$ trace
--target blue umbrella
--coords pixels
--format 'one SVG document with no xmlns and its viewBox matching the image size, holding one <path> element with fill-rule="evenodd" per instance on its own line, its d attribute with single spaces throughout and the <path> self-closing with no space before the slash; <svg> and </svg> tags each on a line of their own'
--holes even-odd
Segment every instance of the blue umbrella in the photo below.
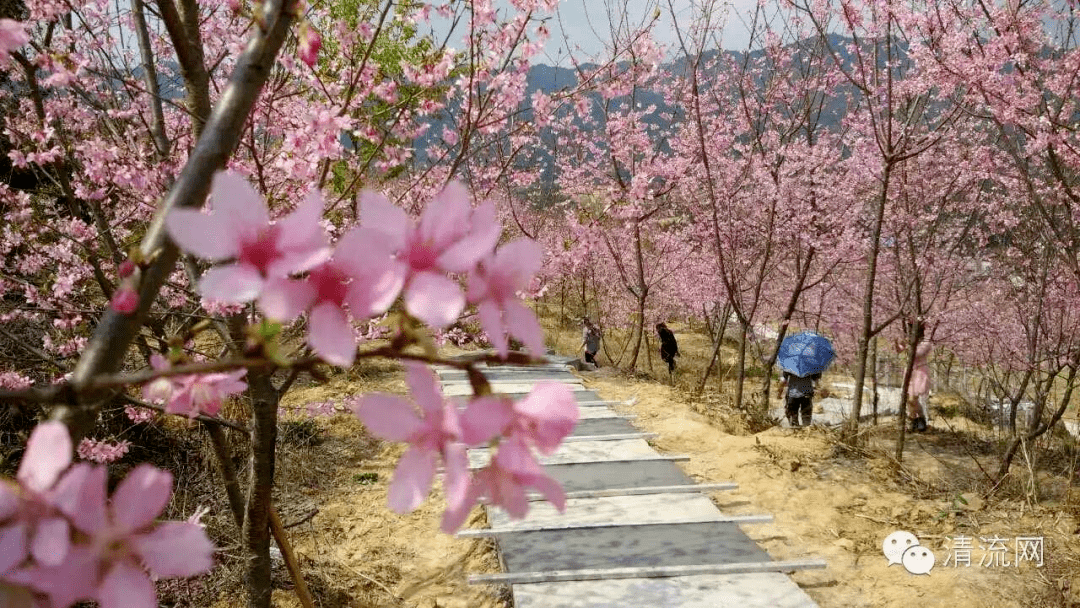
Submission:
<svg viewBox="0 0 1080 608">
<path fill-rule="evenodd" d="M 810 331 L 805 331 L 785 337 L 780 347 L 777 362 L 782 369 L 799 377 L 803 377 L 823 372 L 829 365 L 835 357 L 835 352 L 829 340 L 817 333 Z"/>
</svg>

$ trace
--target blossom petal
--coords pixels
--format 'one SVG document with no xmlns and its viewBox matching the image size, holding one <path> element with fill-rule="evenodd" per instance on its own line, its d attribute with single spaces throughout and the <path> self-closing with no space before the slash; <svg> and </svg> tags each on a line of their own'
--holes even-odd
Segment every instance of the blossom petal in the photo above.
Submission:
<svg viewBox="0 0 1080 608">
<path fill-rule="evenodd" d="M 442 249 L 450 245 L 469 230 L 469 215 L 471 211 L 470 198 L 467 188 L 457 180 L 451 182 L 438 194 L 434 198 L 424 211 L 420 220 L 419 231 L 421 240 L 434 244 L 437 249 Z"/>
<path fill-rule="evenodd" d="M 453 534 L 464 524 L 476 503 L 475 495 L 477 493 L 471 490 L 466 501 L 456 505 L 448 504 L 441 521 L 440 529 L 447 534 Z"/>
<path fill-rule="evenodd" d="M 444 479 L 444 486 L 447 504 L 451 506 L 463 504 L 468 499 L 469 481 L 468 459 L 465 445 L 458 443 L 449 443 L 444 448 L 443 453 L 445 474 Z"/>
<path fill-rule="evenodd" d="M 479 304 L 477 308 L 481 326 L 487 335 L 489 341 L 493 347 L 500 356 L 505 358 L 508 352 L 508 343 L 505 335 L 506 331 L 502 321 L 502 311 L 494 302 L 487 301 Z"/>
<path fill-rule="evenodd" d="M 324 228 L 320 223 L 325 204 L 322 194 L 316 189 L 307 194 L 304 201 L 290 214 L 277 223 L 280 228 L 278 246 L 283 249 L 294 250 L 316 250 L 328 246 L 329 241 Z"/>
<path fill-rule="evenodd" d="M 23 562 L 27 556 L 27 537 L 25 524 L 15 523 L 0 527 L 0 577 Z"/>
<path fill-rule="evenodd" d="M 141 464 L 131 471 L 120 483 L 112 495 L 111 510 L 113 523 L 126 532 L 130 532 L 138 530 L 148 525 L 160 514 L 167 504 L 172 494 L 172 477 L 171 473 L 148 464 Z"/>
<path fill-rule="evenodd" d="M 461 417 L 462 441 L 468 445 L 475 446 L 482 445 L 503 432 L 513 419 L 512 403 L 505 397 L 486 396 L 473 399 Z"/>
<path fill-rule="evenodd" d="M 502 228 L 495 216 L 495 207 L 489 201 L 472 212 L 470 232 L 462 238 L 447 248 L 439 257 L 437 261 L 440 267 L 450 272 L 465 272 L 471 270 L 478 262 L 493 251 L 502 233 Z"/>
<path fill-rule="evenodd" d="M 393 251 L 382 244 L 385 239 L 376 229 L 365 226 L 360 226 L 349 230 L 337 241 L 334 252 L 334 260 L 342 270 L 351 275 L 358 277 L 373 274 L 372 267 L 382 268 L 390 261 Z"/>
<path fill-rule="evenodd" d="M 102 608 L 157 608 L 156 590 L 146 573 L 128 560 L 122 560 L 115 563 L 105 577 L 96 594 L 96 599 Z"/>
<path fill-rule="evenodd" d="M 165 220 L 165 227 L 170 237 L 181 250 L 195 255 L 201 258 L 217 261 L 237 257 L 240 251 L 240 244 L 237 238 L 217 216 L 208 215 L 196 209 L 178 208 L 170 211 Z"/>
<path fill-rule="evenodd" d="M 465 299 L 457 283 L 443 275 L 423 271 L 412 278 L 405 291 L 405 307 L 410 314 L 434 328 L 446 327 L 458 318 L 465 305 Z"/>
<path fill-rule="evenodd" d="M 271 276 L 286 276 L 292 273 L 307 271 L 329 260 L 333 253 L 329 245 L 329 239 L 320 221 L 325 203 L 320 191 L 312 190 L 295 210 L 276 224 L 278 240 L 276 245 L 281 255 L 268 266 L 267 274 Z"/>
<path fill-rule="evenodd" d="M 62 563 L 70 547 L 70 528 L 65 518 L 53 517 L 38 522 L 35 528 L 30 549 L 30 553 L 38 563 L 48 566 L 56 566 Z"/>
<path fill-rule="evenodd" d="M 579 416 L 578 406 L 572 392 L 567 385 L 556 382 L 542 382 L 537 384 L 526 397 L 513 404 L 514 411 L 529 422 L 524 425 L 528 430 L 528 435 L 542 454 L 551 454 L 556 450 L 564 438 L 572 432 Z"/>
<path fill-rule="evenodd" d="M 519 285 L 524 286 L 540 269 L 543 263 L 543 248 L 536 241 L 526 238 L 520 238 L 501 246 L 495 254 L 497 265 L 503 270 L 520 279 Z"/>
<path fill-rule="evenodd" d="M 213 566 L 213 557 L 215 548 L 202 527 L 198 524 L 178 521 L 167 521 L 157 526 L 149 533 L 136 536 L 133 541 L 137 552 L 148 569 L 155 575 L 161 577 L 190 577 L 209 571 Z"/>
<path fill-rule="evenodd" d="M 344 258 L 335 257 L 335 261 L 352 278 L 346 298 L 352 314 L 355 318 L 362 319 L 382 314 L 392 305 L 403 287 L 408 271 L 407 265 L 402 262 L 385 257 L 375 259 L 361 256 L 349 256 L 357 262 L 346 262 Z M 340 246 L 336 256 L 341 254 Z"/>
<path fill-rule="evenodd" d="M 363 228 L 373 230 L 377 238 L 378 245 L 390 252 L 398 251 L 404 247 L 407 236 L 412 224 L 404 210 L 392 204 L 384 195 L 374 192 L 365 190 L 360 194 L 358 202 L 358 210 Z"/>
<path fill-rule="evenodd" d="M 543 473 L 540 473 L 528 478 L 528 486 L 535 489 L 539 493 L 561 513 L 565 511 L 566 501 L 566 495 L 564 490 L 557 481 Z"/>
<path fill-rule="evenodd" d="M 409 402 L 397 396 L 381 394 L 372 394 L 362 397 L 353 407 L 353 412 L 364 424 L 370 432 L 381 438 L 392 441 L 405 441 L 422 427 L 422 423 Z"/>
<path fill-rule="evenodd" d="M 393 480 L 389 488 L 388 501 L 391 508 L 398 513 L 404 513 L 412 511 L 424 501 L 429 494 L 436 467 L 436 452 L 412 447 L 407 450 L 398 463 Z"/>
<path fill-rule="evenodd" d="M 202 296 L 208 299 L 220 302 L 239 304 L 248 302 L 256 298 L 263 288 L 264 281 L 258 270 L 252 266 L 245 264 L 228 264 L 209 269 L 199 281 L 199 291 Z"/>
<path fill-rule="evenodd" d="M 318 305 L 310 312 L 309 319 L 308 344 L 312 347 L 316 354 L 329 363 L 342 367 L 347 367 L 351 366 L 355 358 L 357 344 L 354 330 L 342 309 L 330 303 L 323 303 Z"/>
<path fill-rule="evenodd" d="M 274 278 L 266 281 L 258 300 L 259 309 L 270 319 L 282 322 L 290 322 L 310 307 L 316 297 L 315 289 L 306 281 L 283 278 Z"/>
<path fill-rule="evenodd" d="M 394 302 L 403 289 L 409 268 L 406 263 L 396 260 L 391 260 L 384 270 L 371 278 L 367 286 L 368 308 L 368 316 L 380 315 L 386 312 Z"/>
<path fill-rule="evenodd" d="M 43 492 L 55 484 L 60 474 L 71 464 L 73 448 L 69 433 L 65 425 L 57 421 L 49 421 L 37 425 L 31 434 L 17 474 L 17 480 L 30 490 Z"/>
<path fill-rule="evenodd" d="M 61 564 L 55 566 L 37 565 L 31 568 L 18 572 L 18 583 L 28 585 L 48 596 L 49 602 L 44 606 L 70 606 L 79 600 L 93 599 L 100 570 L 97 552 L 86 545 L 73 544 Z"/>
<path fill-rule="evenodd" d="M 79 462 L 63 475 L 50 494 L 50 501 L 62 513 L 68 516 L 77 529 L 89 535 L 105 528 L 107 521 L 106 507 L 107 497 L 107 468 Z"/>
<path fill-rule="evenodd" d="M 535 355 L 542 355 L 545 351 L 543 337 L 543 331 L 533 312 L 517 300 L 511 300 L 504 303 L 504 309 L 506 321 L 510 333 L 522 341 L 529 350 Z"/>
<path fill-rule="evenodd" d="M 210 204 L 213 213 L 228 232 L 234 235 L 238 242 L 254 240 L 270 223 L 269 212 L 263 197 L 258 194 L 247 180 L 238 174 L 228 171 L 215 173 L 211 187 Z"/>
<path fill-rule="evenodd" d="M 439 412 L 443 409 L 443 397 L 438 385 L 438 381 L 434 373 L 424 364 L 417 362 L 407 362 L 406 367 L 406 379 L 412 397 L 428 415 Z"/>
</svg>

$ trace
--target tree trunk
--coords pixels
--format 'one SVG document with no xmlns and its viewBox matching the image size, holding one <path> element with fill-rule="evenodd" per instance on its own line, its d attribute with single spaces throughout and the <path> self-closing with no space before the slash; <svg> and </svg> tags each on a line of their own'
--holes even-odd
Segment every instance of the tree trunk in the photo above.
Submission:
<svg viewBox="0 0 1080 608">
<path fill-rule="evenodd" d="M 896 442 L 895 455 L 896 462 L 902 462 L 903 452 L 905 443 L 908 413 L 908 392 L 914 365 L 915 353 L 919 343 L 919 337 L 914 325 L 908 340 L 908 354 L 901 388 L 900 411 L 898 417 L 898 433 Z"/>
<path fill-rule="evenodd" d="M 741 409 L 743 405 L 743 392 L 746 374 L 745 364 L 746 356 L 747 341 L 749 326 L 748 322 L 742 321 L 740 324 L 740 344 L 737 365 L 738 373 L 736 386 L 735 403 L 735 407 Z"/>
<path fill-rule="evenodd" d="M 637 336 L 631 357 L 629 368 L 635 371 L 642 340 L 644 335 L 646 302 L 649 289 L 645 282 L 643 256 L 641 239 L 640 222 L 635 222 L 634 231 L 634 236 L 637 288 L 637 302 L 638 306 L 636 324 Z"/>
<path fill-rule="evenodd" d="M 717 320 L 717 329 L 715 333 L 714 349 L 709 364 L 704 372 L 696 389 L 696 394 L 702 393 L 705 387 L 708 378 L 718 358 L 719 352 L 723 343 L 723 338 L 730 313 L 730 303 L 725 303 L 723 310 L 723 318 Z"/>
<path fill-rule="evenodd" d="M 249 393 L 252 399 L 253 419 L 251 469 L 242 539 L 245 554 L 248 561 L 245 574 L 249 608 L 271 608 L 271 564 L 269 552 L 271 537 L 269 515 L 274 481 L 278 402 L 279 394 L 272 384 L 269 372 L 255 369 L 248 371 Z"/>
<path fill-rule="evenodd" d="M 1026 436 L 1018 436 L 1013 439 L 1003 458 L 997 474 L 997 479 L 1001 480 L 1008 472 L 1012 461 L 1022 443 L 1033 441 L 1052 428 L 1061 419 L 1071 400 L 1071 395 L 1075 387 L 1078 366 L 1074 363 L 1070 365 L 1067 379 L 1066 389 L 1058 406 L 1051 418 L 1046 424 L 1040 424 L 1039 416 L 1034 413 Z M 1038 413 L 1041 414 L 1041 407 Z M 1050 386 L 1052 387 L 1052 380 Z"/>
<path fill-rule="evenodd" d="M 885 163 L 880 194 L 876 201 L 874 214 L 864 287 L 862 328 L 859 336 L 857 351 L 854 395 L 851 413 L 844 432 L 846 441 L 854 441 L 857 436 L 867 367 L 866 363 L 869 341 L 873 327 L 873 307 L 878 255 L 884 215 L 893 163 L 889 160 Z"/>
<path fill-rule="evenodd" d="M 876 335 L 872 341 L 872 356 L 871 360 L 872 366 L 871 370 L 872 386 L 872 402 L 873 424 L 874 426 L 878 425 L 879 401 L 878 368 L 878 338 Z"/>
</svg>

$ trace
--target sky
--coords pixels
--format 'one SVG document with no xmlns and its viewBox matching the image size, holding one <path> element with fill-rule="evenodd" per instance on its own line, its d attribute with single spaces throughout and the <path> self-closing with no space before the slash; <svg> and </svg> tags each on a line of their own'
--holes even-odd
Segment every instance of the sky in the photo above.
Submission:
<svg viewBox="0 0 1080 608">
<path fill-rule="evenodd" d="M 560 0 L 558 14 L 549 23 L 551 39 L 545 48 L 545 54 L 537 60 L 549 64 L 566 64 L 569 45 L 576 57 L 593 56 L 602 53 L 605 41 L 609 41 L 612 21 L 623 27 L 635 28 L 648 21 L 660 8 L 660 16 L 653 34 L 659 42 L 670 47 L 678 44 L 675 23 L 685 32 L 695 13 L 695 5 L 701 6 L 703 0 L 610 0 Z M 720 44 L 727 49 L 745 49 L 749 36 L 744 17 L 757 6 L 757 0 L 725 0 L 717 3 L 724 14 L 720 18 L 725 25 Z"/>
<path fill-rule="evenodd" d="M 676 21 L 684 33 L 703 3 L 715 3 L 719 14 L 716 20 L 725 24 L 720 42 L 724 49 L 745 50 L 749 39 L 748 29 L 745 25 L 746 17 L 757 5 L 757 0 L 560 0 L 557 13 L 549 18 L 547 22 L 551 36 L 543 52 L 533 62 L 569 67 L 571 55 L 581 62 L 604 54 L 605 44 L 610 42 L 612 25 L 619 31 L 636 30 L 649 21 L 659 8 L 660 14 L 653 31 L 658 42 L 670 48 L 677 48 Z M 442 39 L 450 23 L 432 13 L 431 23 L 436 39 Z M 494 0 L 496 10 L 505 11 L 512 10 L 509 0 Z M 461 43 L 459 34 L 450 38 L 451 47 Z"/>
</svg>

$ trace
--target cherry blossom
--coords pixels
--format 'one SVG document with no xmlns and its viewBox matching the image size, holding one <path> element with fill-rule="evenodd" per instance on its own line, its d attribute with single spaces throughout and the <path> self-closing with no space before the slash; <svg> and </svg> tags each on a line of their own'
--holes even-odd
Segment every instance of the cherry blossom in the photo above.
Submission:
<svg viewBox="0 0 1080 608">
<path fill-rule="evenodd" d="M 477 398 L 471 401 L 462 416 L 463 440 L 470 445 L 479 445 L 499 436 L 518 437 L 544 454 L 552 454 L 573 429 L 578 420 L 579 412 L 573 393 L 567 385 L 556 382 L 544 381 L 536 384 L 527 396 L 517 401 L 495 395 Z"/>
<path fill-rule="evenodd" d="M 229 172 L 221 172 L 214 177 L 211 194 L 211 210 L 209 214 L 193 209 L 174 209 L 165 220 L 170 236 L 183 250 L 213 261 L 234 260 L 234 262 L 210 269 L 201 279 L 199 289 L 203 296 L 227 303 L 247 302 L 259 297 L 271 279 L 286 277 L 291 273 L 305 271 L 324 261 L 329 255 L 328 240 L 319 220 L 324 203 L 319 193 L 312 193 L 294 212 L 278 222 L 271 222 L 266 204 L 245 179 Z"/>
<path fill-rule="evenodd" d="M 381 394 L 365 395 L 353 407 L 354 414 L 377 436 L 387 440 L 408 442 L 410 446 L 400 460 L 389 490 L 389 504 L 393 510 L 403 513 L 413 510 L 425 499 L 430 491 L 437 464 L 441 461 L 445 468 L 444 487 L 448 503 L 454 508 L 459 508 L 466 499 L 468 491 L 468 463 L 464 444 L 460 441 L 462 430 L 457 409 L 453 402 L 443 399 L 435 374 L 421 364 L 409 363 L 406 368 L 407 380 L 414 402 L 420 409 L 419 416 L 412 403 L 399 397 Z"/>
<path fill-rule="evenodd" d="M 7 63 L 10 57 L 10 52 L 17 49 L 31 40 L 25 29 L 25 24 L 8 18 L 4 18 L 0 20 L 0 65 Z"/>
<path fill-rule="evenodd" d="M 318 53 L 322 44 L 321 36 L 308 22 L 304 22 L 299 29 L 299 42 L 297 48 L 298 55 L 303 62 L 310 67 L 314 67 L 318 59 Z"/>
<path fill-rule="evenodd" d="M 154 587 L 144 567 L 155 577 L 188 577 L 210 570 L 214 549 L 201 526 L 188 522 L 153 523 L 171 498 L 172 475 L 147 464 L 140 465 L 124 478 L 108 501 L 106 468 L 84 463 L 71 466 L 71 440 L 62 422 L 48 422 L 38 425 L 32 433 L 17 476 L 18 487 L 13 488 L 0 481 L 0 597 L 6 606 L 48 605 L 65 608 L 80 600 L 96 600 L 103 608 L 140 607 L 152 608 L 157 605 Z"/>
<path fill-rule="evenodd" d="M 246 368 L 229 372 L 161 377 L 146 384 L 143 388 L 144 397 L 151 402 L 165 404 L 166 412 L 194 417 L 200 414 L 215 416 L 220 409 L 225 398 L 245 390 L 248 384 L 240 380 L 246 373 Z M 152 369 L 163 370 L 171 367 L 167 360 L 159 354 L 151 355 Z"/>
<path fill-rule="evenodd" d="M 395 259 L 390 271 L 403 283 L 405 307 L 409 313 L 435 328 L 446 327 L 458 318 L 465 305 L 465 298 L 458 284 L 445 274 L 468 272 L 495 247 L 502 230 L 495 216 L 494 205 L 486 203 L 475 209 L 470 208 L 468 192 L 463 184 L 451 181 L 424 210 L 418 222 L 414 224 L 402 209 L 390 203 L 385 196 L 367 191 L 361 195 L 358 204 L 364 234 L 369 236 L 369 247 L 380 249 Z"/>
<path fill-rule="evenodd" d="M 128 405 L 129 406 L 125 406 L 125 414 L 131 422 L 136 424 L 148 422 L 154 419 L 156 415 L 155 411 L 150 409 Z"/>
<path fill-rule="evenodd" d="M 103 464 L 107 464 L 115 461 L 123 457 L 129 450 L 131 446 L 130 442 L 126 440 L 122 440 L 118 442 L 112 443 L 105 441 L 88 438 L 84 438 L 80 442 L 76 451 L 80 458 Z"/>
<path fill-rule="evenodd" d="M 528 512 L 528 488 L 536 489 L 561 512 L 565 509 L 565 493 L 559 483 L 547 475 L 531 453 L 523 437 L 512 437 L 501 442 L 489 465 L 475 473 L 467 500 L 457 504 L 449 504 L 443 520 L 443 530 L 453 530 L 459 528 L 464 522 L 472 505 L 478 500 L 504 508 L 511 517 L 522 519 Z"/>
<path fill-rule="evenodd" d="M 138 294 L 133 287 L 125 284 L 114 292 L 113 296 L 110 302 L 110 307 L 117 312 L 124 314 L 132 314 L 137 310 L 139 301 Z"/>
<path fill-rule="evenodd" d="M 542 264 L 543 251 L 539 244 L 530 239 L 518 239 L 500 247 L 494 254 L 483 260 L 469 277 L 468 286 L 468 301 L 478 304 L 478 312 L 481 324 L 498 352 L 505 357 L 508 351 L 507 333 L 517 336 L 534 354 L 542 354 L 544 350 L 542 330 L 533 312 L 520 302 L 518 293 L 526 288 Z"/>
<path fill-rule="evenodd" d="M 345 367 L 352 365 L 357 344 L 355 331 L 349 319 L 365 319 L 385 313 L 401 290 L 401 276 L 391 271 L 391 260 L 384 256 L 368 257 L 369 248 L 362 230 L 353 228 L 338 241 L 332 259 L 310 269 L 305 278 L 297 280 L 276 279 L 268 283 L 274 286 L 266 292 L 260 303 L 260 308 L 271 318 L 285 321 L 290 320 L 303 311 L 308 311 L 308 343 L 317 354 L 329 363 Z"/>
</svg>

